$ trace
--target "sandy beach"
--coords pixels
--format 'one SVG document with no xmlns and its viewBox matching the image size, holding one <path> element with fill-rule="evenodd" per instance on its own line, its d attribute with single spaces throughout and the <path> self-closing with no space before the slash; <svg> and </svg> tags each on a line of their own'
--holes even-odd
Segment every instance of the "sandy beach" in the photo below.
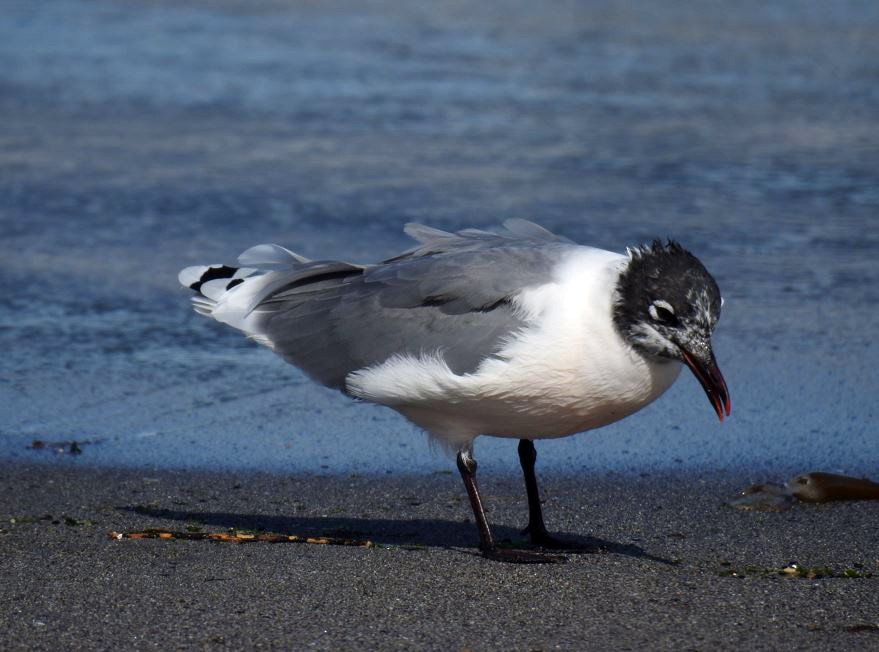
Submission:
<svg viewBox="0 0 879 652">
<path fill-rule="evenodd" d="M 0 510 L 0 609 L 5 639 L 18 649 L 133 647 L 137 648 L 492 649 L 662 649 L 869 650 L 879 645 L 879 560 L 876 549 L 879 502 L 799 505 L 783 513 L 741 512 L 723 503 L 752 479 L 713 475 L 554 477 L 545 480 L 545 509 L 551 528 L 576 540 L 591 539 L 607 551 L 601 554 L 572 554 L 564 564 L 525 566 L 488 562 L 477 555 L 475 531 L 458 477 L 447 474 L 413 477 L 276 476 L 261 474 L 99 470 L 4 464 Z M 316 536 L 327 535 L 371 540 L 376 547 L 356 548 L 324 545 L 109 539 L 107 532 L 149 529 L 224 531 L 230 528 Z M 490 517 L 501 538 L 517 541 L 526 510 L 518 478 L 483 477 Z M 792 561 L 817 577 L 781 573 Z"/>
</svg>

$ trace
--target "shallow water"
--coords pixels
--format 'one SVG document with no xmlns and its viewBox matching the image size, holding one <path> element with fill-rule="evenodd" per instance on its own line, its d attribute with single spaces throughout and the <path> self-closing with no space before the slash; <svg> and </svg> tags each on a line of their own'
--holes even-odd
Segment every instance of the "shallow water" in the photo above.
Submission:
<svg viewBox="0 0 879 652">
<path fill-rule="evenodd" d="M 0 29 L 0 351 L 0 457 L 79 464 L 254 468 L 278 471 L 372 472 L 453 469 L 414 428 L 389 410 L 352 402 L 308 382 L 299 372 L 232 332 L 192 314 L 175 272 L 187 264 L 227 261 L 256 242 L 279 242 L 312 256 L 373 260 L 407 246 L 400 227 L 409 220 L 446 228 L 490 225 L 509 217 L 529 217 L 576 240 L 617 250 L 656 237 L 674 236 L 695 252 L 716 276 L 727 300 L 715 347 L 733 396 L 733 417 L 720 426 L 696 382 L 686 376 L 658 403 L 617 425 L 539 446 L 540 468 L 561 471 L 742 468 L 874 472 L 879 460 L 876 413 L 879 276 L 879 85 L 879 8 L 873 3 L 711 3 L 694 13 L 688 3 L 512 3 L 479 8 L 453 2 L 402 9 L 389 3 L 247 3 L 228 0 L 152 3 L 59 1 L 6 3 Z M 515 442 L 481 438 L 476 447 L 483 469 L 516 467 Z M 75 456 L 27 448 L 34 441 L 92 440 Z"/>
</svg>

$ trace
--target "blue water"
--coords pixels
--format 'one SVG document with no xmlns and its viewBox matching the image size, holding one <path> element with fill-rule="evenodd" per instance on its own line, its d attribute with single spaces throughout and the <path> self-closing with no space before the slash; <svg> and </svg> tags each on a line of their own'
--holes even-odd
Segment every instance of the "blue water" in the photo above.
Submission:
<svg viewBox="0 0 879 652">
<path fill-rule="evenodd" d="M 576 240 L 617 250 L 656 237 L 674 236 L 699 255 L 716 277 L 727 300 L 715 347 L 733 396 L 733 417 L 720 426 L 696 382 L 687 376 L 649 409 L 606 429 L 539 445 L 542 467 L 562 472 L 665 469 L 828 470 L 875 473 L 879 458 L 876 422 L 879 316 L 879 5 L 869 2 L 700 3 L 664 2 L 501 3 L 479 8 L 463 3 L 250 3 L 235 0 L 162 2 L 48 0 L 4 3 L 0 43 L 0 458 L 76 464 L 335 472 L 438 471 L 453 467 L 417 430 L 388 409 L 358 404 L 308 382 L 298 371 L 233 332 L 192 314 L 175 274 L 185 264 L 227 261 L 257 242 L 279 242 L 310 256 L 373 260 L 408 247 L 400 227 L 411 220 L 446 228 L 491 225 L 509 217 L 529 217 Z M 508 470 L 517 465 L 514 442 L 481 438 L 476 449 L 483 469 Z M 78 457 L 27 448 L 35 441 L 87 441 Z"/>
</svg>

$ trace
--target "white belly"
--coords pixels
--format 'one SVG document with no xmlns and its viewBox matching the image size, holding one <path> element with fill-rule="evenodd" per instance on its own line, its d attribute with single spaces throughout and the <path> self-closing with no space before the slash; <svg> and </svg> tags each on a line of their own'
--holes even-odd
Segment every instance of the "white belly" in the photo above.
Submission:
<svg viewBox="0 0 879 652">
<path fill-rule="evenodd" d="M 651 364 L 634 354 L 627 364 L 610 366 L 603 357 L 596 356 L 578 370 L 522 363 L 494 361 L 471 376 L 459 377 L 462 381 L 445 383 L 444 391 L 425 395 L 419 400 L 391 405 L 415 423 L 448 444 L 466 445 L 478 435 L 536 439 L 561 437 L 607 425 L 628 416 L 655 400 L 673 384 L 682 366 L 676 362 Z"/>
<path fill-rule="evenodd" d="M 558 277 L 562 281 L 523 292 L 516 300 L 519 308 L 531 324 L 494 357 L 486 359 L 473 374 L 454 375 L 439 356 L 399 357 L 349 375 L 348 388 L 356 396 L 392 407 L 448 445 L 454 447 L 467 446 L 478 434 L 524 438 L 548 438 L 564 436 L 612 423 L 642 408 L 664 393 L 679 375 L 681 365 L 673 361 L 653 362 L 644 358 L 625 343 L 612 325 L 612 298 L 606 289 L 614 284 L 623 256 L 586 248 L 560 266 Z"/>
</svg>

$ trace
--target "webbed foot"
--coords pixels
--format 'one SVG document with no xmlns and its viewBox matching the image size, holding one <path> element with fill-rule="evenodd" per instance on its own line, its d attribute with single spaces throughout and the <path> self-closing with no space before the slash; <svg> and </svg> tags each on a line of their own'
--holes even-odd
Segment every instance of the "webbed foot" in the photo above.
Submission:
<svg viewBox="0 0 879 652">
<path fill-rule="evenodd" d="M 486 558 L 495 561 L 508 563 L 531 564 L 562 563 L 567 561 L 566 556 L 550 554 L 534 551 L 530 551 L 519 549 L 492 547 L 494 548 L 482 549 L 482 555 Z"/>
<path fill-rule="evenodd" d="M 523 529 L 521 533 L 529 535 L 531 544 L 540 548 L 554 550 L 560 550 L 583 554 L 600 554 L 608 552 L 605 548 L 599 545 L 556 537 L 550 534 L 544 529 L 537 529 L 533 530 L 530 526 Z"/>
</svg>

